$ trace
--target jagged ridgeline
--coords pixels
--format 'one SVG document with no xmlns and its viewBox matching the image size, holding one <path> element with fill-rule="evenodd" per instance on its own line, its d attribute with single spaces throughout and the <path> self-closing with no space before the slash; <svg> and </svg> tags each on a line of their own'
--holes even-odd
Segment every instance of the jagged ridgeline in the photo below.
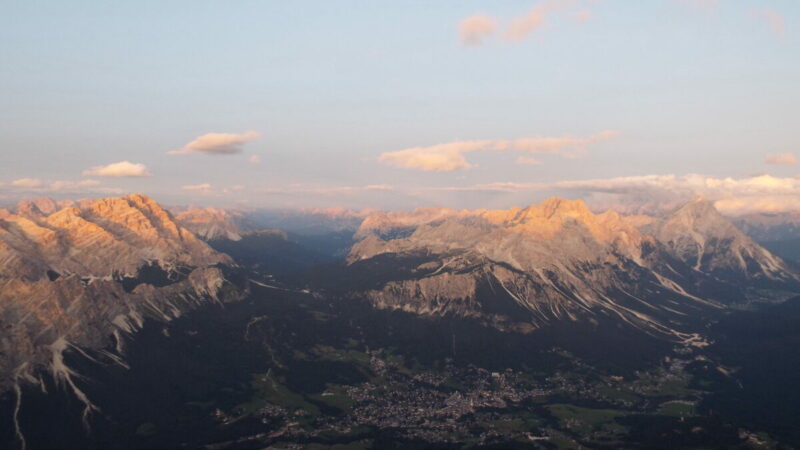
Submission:
<svg viewBox="0 0 800 450">
<path fill-rule="evenodd" d="M 0 342 L 0 391 L 17 390 L 17 402 L 21 401 L 20 383 L 44 384 L 41 376 L 50 376 L 73 392 L 85 404 L 84 415 L 88 415 L 95 407 L 74 382 L 74 373 L 64 362 L 64 350 L 103 349 L 109 358 L 124 365 L 123 351 L 125 336 L 136 331 L 147 317 L 169 320 L 203 302 L 232 300 L 238 297 L 237 289 L 225 280 L 224 267 L 234 263 L 227 255 L 215 251 L 178 223 L 173 216 L 148 197 L 134 194 L 123 197 L 59 205 L 46 201 L 22 203 L 15 214 L 6 214 L 0 221 L 0 327 L 3 333 Z"/>
<path fill-rule="evenodd" d="M 529 332 L 555 321 L 619 321 L 651 333 L 702 346 L 702 338 L 697 332 L 705 319 L 728 306 L 764 300 L 788 298 L 800 289 L 797 275 L 783 260 L 771 254 L 737 229 L 708 202 L 697 199 L 662 217 L 623 216 L 613 211 L 595 214 L 583 202 L 552 198 L 534 206 L 504 210 L 453 210 L 433 208 L 368 216 L 357 233 L 359 240 L 347 258 L 354 279 L 366 280 L 356 288 L 377 307 L 401 310 L 426 315 L 451 315 L 480 318 L 500 328 Z"/>
<path fill-rule="evenodd" d="M 254 372 L 290 407 L 300 398 L 281 390 L 274 376 L 301 390 L 308 371 L 290 369 L 321 364 L 309 355 L 328 354 L 337 345 L 355 355 L 379 344 L 382 349 L 405 347 L 406 356 L 420 364 L 421 347 L 430 346 L 436 355 L 455 355 L 456 328 L 463 327 L 465 334 L 490 337 L 494 346 L 514 342 L 499 361 L 519 360 L 518 354 L 537 348 L 525 361 L 532 363 L 555 347 L 572 345 L 593 351 L 594 340 L 619 343 L 619 353 L 639 343 L 639 356 L 657 348 L 649 363 L 676 347 L 691 356 L 709 350 L 709 325 L 735 308 L 786 299 L 800 293 L 800 279 L 793 268 L 745 235 L 707 201 L 696 200 L 660 217 L 622 215 L 612 211 L 593 213 L 583 202 L 553 198 L 528 207 L 503 210 L 459 210 L 424 208 L 409 212 L 359 214 L 304 212 L 298 216 L 244 210 L 186 209 L 172 214 L 144 195 L 65 203 L 44 199 L 20 203 L 14 211 L 0 211 L 0 389 L 10 407 L 11 436 L 5 441 L 26 447 L 25 423 L 18 421 L 19 412 L 37 432 L 62 417 L 58 411 L 39 421 L 29 418 L 58 404 L 54 386 L 76 402 L 84 424 L 90 424 L 109 396 L 93 397 L 87 372 L 146 389 L 123 370 L 136 353 L 146 372 L 175 357 L 182 345 L 203 343 L 189 366 L 200 371 L 196 385 L 180 364 L 172 364 L 171 383 L 184 382 L 222 404 L 199 402 L 199 406 L 223 409 L 232 383 L 246 405 L 250 400 Z M 227 412 L 242 413 L 230 404 L 226 413 L 208 413 L 183 428 L 182 440 L 202 422 L 229 439 Z M 154 413 L 150 405 L 143 405 L 135 422 L 116 424 L 136 435 Z M 135 352 L 137 337 L 147 342 L 174 343 L 150 359 L 151 347 Z M 486 339 L 474 338 L 467 344 L 486 353 Z M 180 316 L 180 337 L 164 324 Z M 132 363 L 130 371 L 149 383 L 150 375 Z M 322 395 L 327 379 L 315 380 L 313 395 Z M 266 427 L 259 421 L 246 430 L 260 436 Z M 199 307 L 246 299 L 219 309 Z M 119 444 L 123 448 L 134 448 L 140 436 Z M 427 329 L 427 342 L 414 334 Z M 187 403 L 178 394 L 172 404 Z M 123 415 L 125 408 L 109 408 Z"/>
</svg>

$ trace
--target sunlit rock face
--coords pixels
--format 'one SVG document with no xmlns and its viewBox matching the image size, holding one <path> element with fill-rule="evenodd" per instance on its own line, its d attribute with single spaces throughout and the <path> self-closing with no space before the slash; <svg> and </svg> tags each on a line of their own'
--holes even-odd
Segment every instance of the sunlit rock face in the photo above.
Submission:
<svg viewBox="0 0 800 450">
<path fill-rule="evenodd" d="M 236 211 L 209 207 L 205 208 L 195 208 L 186 210 L 181 212 L 176 215 L 176 220 L 203 240 L 226 239 L 236 241 L 241 240 L 243 233 L 248 230 L 244 223 L 246 219 L 243 213 Z"/>
<path fill-rule="evenodd" d="M 672 255 L 691 266 L 694 270 L 720 278 L 732 283 L 744 284 L 755 281 L 795 282 L 797 278 L 782 260 L 757 244 L 718 212 L 710 202 L 697 198 L 675 211 L 644 227 L 643 231 L 650 233 L 660 242 L 664 244 Z"/>
<path fill-rule="evenodd" d="M 785 263 L 749 239 L 705 201 L 695 201 L 663 217 L 623 216 L 611 210 L 597 215 L 589 210 L 583 202 L 552 198 L 530 207 L 505 210 L 473 210 L 423 209 L 410 212 L 381 213 L 365 219 L 357 234 L 361 240 L 353 246 L 347 262 L 353 267 L 366 267 L 372 261 L 424 261 L 399 279 L 363 293 L 375 306 L 426 314 L 450 314 L 473 317 L 482 316 L 494 321 L 507 321 L 509 313 L 518 320 L 537 328 L 553 320 L 592 320 L 599 317 L 616 317 L 637 327 L 678 336 L 683 325 L 706 310 L 723 308 L 725 304 L 750 301 L 757 286 L 797 292 L 800 287 L 797 277 Z M 522 312 L 498 312 L 498 307 L 486 304 L 504 296 Z"/>
<path fill-rule="evenodd" d="M 60 205 L 46 201 L 29 202 L 20 205 L 17 211 L 0 219 L 0 324 L 5 332 L 0 342 L 0 388 L 6 388 L 23 379 L 33 380 L 38 368 L 49 368 L 56 377 L 69 377 L 70 372 L 62 367 L 61 352 L 68 348 L 116 348 L 121 353 L 125 335 L 139 328 L 146 316 L 168 320 L 201 302 L 226 300 L 233 297 L 222 293 L 227 283 L 219 266 L 233 263 L 227 255 L 216 252 L 181 225 L 155 201 L 143 195 L 134 195 Z"/>
</svg>

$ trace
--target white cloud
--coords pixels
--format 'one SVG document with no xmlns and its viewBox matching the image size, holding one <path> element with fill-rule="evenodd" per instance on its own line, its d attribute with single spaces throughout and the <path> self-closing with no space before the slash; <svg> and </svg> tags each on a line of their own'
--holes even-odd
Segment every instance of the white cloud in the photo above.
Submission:
<svg viewBox="0 0 800 450">
<path fill-rule="evenodd" d="M 151 176 L 144 164 L 128 162 L 127 160 L 102 166 L 95 166 L 82 172 L 84 176 L 106 177 L 114 178 L 127 177 L 147 177 Z"/>
<path fill-rule="evenodd" d="M 767 24 L 774 33 L 778 35 L 785 35 L 786 29 L 785 18 L 781 14 L 774 10 L 769 8 L 751 10 L 751 16 Z"/>
<path fill-rule="evenodd" d="M 459 25 L 459 39 L 464 45 L 473 46 L 477 46 L 482 44 L 484 39 L 494 34 L 497 28 L 498 24 L 496 19 L 483 15 L 475 15 L 462 20 Z"/>
<path fill-rule="evenodd" d="M 11 186 L 19 188 L 37 188 L 42 186 L 43 184 L 41 180 L 32 178 L 21 178 L 11 182 Z"/>
<path fill-rule="evenodd" d="M 689 174 L 684 176 L 668 175 L 653 175 L 552 183 L 548 188 L 576 193 L 595 200 L 596 204 L 631 211 L 651 212 L 671 208 L 698 195 L 715 202 L 716 207 L 723 213 L 734 215 L 752 212 L 780 212 L 794 210 L 800 208 L 800 178 L 782 178 L 766 175 L 740 178 L 707 176 L 696 174 Z"/>
<path fill-rule="evenodd" d="M 183 191 L 184 190 L 193 191 L 207 191 L 211 190 L 212 186 L 213 185 L 206 183 L 201 184 L 191 185 L 186 185 L 182 186 Z"/>
<path fill-rule="evenodd" d="M 791 153 L 783 153 L 779 154 L 766 155 L 765 159 L 765 163 L 769 164 L 778 165 L 792 165 L 796 164 L 797 160 L 795 156 Z"/>
<path fill-rule="evenodd" d="M 550 153 L 557 153 L 567 157 L 577 157 L 591 144 L 612 138 L 618 135 L 616 131 L 607 130 L 588 137 L 574 137 L 570 136 L 554 137 L 533 137 L 508 140 L 493 140 L 457 141 L 425 147 L 414 147 L 397 151 L 384 153 L 379 156 L 379 161 L 401 168 L 429 171 L 449 171 L 469 169 L 475 166 L 465 158 L 464 154 L 477 151 L 516 151 L 533 154 Z"/>
<path fill-rule="evenodd" d="M 253 155 L 248 158 L 248 161 L 253 164 L 259 164 L 261 163 L 261 159 L 259 155 Z"/>
<path fill-rule="evenodd" d="M 249 131 L 240 134 L 230 133 L 208 133 L 200 136 L 183 146 L 182 148 L 168 152 L 168 154 L 180 155 L 195 154 L 215 154 L 219 155 L 234 154 L 242 152 L 244 144 L 259 138 L 260 134 L 255 131 Z"/>
<path fill-rule="evenodd" d="M 585 199 L 594 209 L 601 210 L 610 208 L 625 213 L 640 213 L 657 214 L 674 208 L 697 196 L 713 201 L 716 207 L 724 214 L 733 215 L 762 212 L 774 213 L 800 210 L 800 178 L 790 177 L 783 178 L 766 175 L 738 178 L 709 176 L 697 174 L 678 175 L 668 174 L 620 177 L 601 179 L 575 180 L 544 183 L 499 182 L 466 186 L 428 188 L 424 190 L 513 195 L 517 199 L 529 199 L 534 192 L 537 196 L 554 195 Z"/>
</svg>

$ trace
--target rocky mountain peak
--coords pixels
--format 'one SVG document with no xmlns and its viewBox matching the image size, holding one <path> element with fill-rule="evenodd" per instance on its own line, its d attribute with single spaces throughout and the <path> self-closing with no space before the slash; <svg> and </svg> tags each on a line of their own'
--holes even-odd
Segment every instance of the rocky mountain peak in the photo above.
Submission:
<svg viewBox="0 0 800 450">
<path fill-rule="evenodd" d="M 32 380 L 36 370 L 49 366 L 53 375 L 72 388 L 89 409 L 91 405 L 71 381 L 72 372 L 64 367 L 61 353 L 68 348 L 103 348 L 112 345 L 121 353 L 125 343 L 122 336 L 142 326 L 144 315 L 152 315 L 168 320 L 205 301 L 221 301 L 219 294 L 226 281 L 219 264 L 233 263 L 227 255 L 216 252 L 175 221 L 156 201 L 140 194 L 74 203 L 60 203 L 44 200 L 22 203 L 15 213 L 0 219 L 0 320 L 8 338 L 0 340 L 0 391 L 23 378 Z M 226 292 L 233 299 L 238 295 L 233 289 Z"/>
<path fill-rule="evenodd" d="M 744 234 L 717 210 L 711 202 L 700 198 L 696 198 L 676 210 L 643 227 L 643 231 L 652 235 L 659 241 L 676 257 L 685 262 L 698 271 L 733 280 L 763 279 L 767 280 L 790 279 L 796 281 L 796 277 L 783 261 L 770 253 Z"/>
<path fill-rule="evenodd" d="M 176 216 L 176 219 L 184 226 L 198 236 L 206 240 L 221 239 L 228 239 L 234 241 L 238 241 L 242 239 L 243 227 L 243 218 L 242 214 L 232 211 L 209 207 L 204 208 L 196 208 L 183 211 Z"/>
<path fill-rule="evenodd" d="M 176 222 L 172 216 L 152 199 L 139 194 L 122 197 L 112 197 L 94 201 L 85 206 L 69 206 L 47 215 L 11 215 L 5 218 L 0 238 L 0 276 L 35 279 L 46 278 L 48 273 L 73 274 L 84 276 L 108 276 L 114 274 L 134 274 L 140 266 L 152 261 L 168 266 L 180 266 L 200 267 L 230 261 L 228 257 L 213 250 Z"/>
</svg>

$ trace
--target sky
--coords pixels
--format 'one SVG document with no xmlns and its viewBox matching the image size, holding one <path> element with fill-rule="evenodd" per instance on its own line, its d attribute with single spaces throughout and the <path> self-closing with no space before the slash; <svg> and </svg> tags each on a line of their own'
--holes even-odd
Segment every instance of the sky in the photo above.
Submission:
<svg viewBox="0 0 800 450">
<path fill-rule="evenodd" d="M 402 209 L 433 205 L 461 208 L 503 208 L 534 203 L 552 195 L 585 199 L 594 207 L 644 212 L 666 208 L 699 194 L 714 201 L 727 214 L 800 210 L 800 113 L 800 3 L 795 0 L 616 0 L 260 1 L 16 1 L 0 0 L 0 203 L 31 197 L 80 198 L 142 192 L 168 204 L 242 205 L 252 207 L 328 207 Z"/>
</svg>

